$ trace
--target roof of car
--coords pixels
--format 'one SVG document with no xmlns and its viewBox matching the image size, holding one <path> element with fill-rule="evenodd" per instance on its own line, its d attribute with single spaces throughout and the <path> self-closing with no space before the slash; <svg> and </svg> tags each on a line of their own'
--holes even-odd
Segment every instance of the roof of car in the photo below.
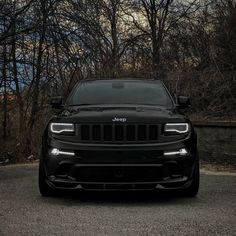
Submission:
<svg viewBox="0 0 236 236">
<path fill-rule="evenodd" d="M 141 77 L 137 78 L 127 77 L 123 77 L 119 78 L 102 78 L 90 79 L 80 80 L 79 83 L 82 82 L 111 82 L 115 81 L 119 82 L 117 81 L 124 82 L 158 82 L 156 83 L 160 82 L 160 80 L 152 79 L 146 79 Z"/>
</svg>

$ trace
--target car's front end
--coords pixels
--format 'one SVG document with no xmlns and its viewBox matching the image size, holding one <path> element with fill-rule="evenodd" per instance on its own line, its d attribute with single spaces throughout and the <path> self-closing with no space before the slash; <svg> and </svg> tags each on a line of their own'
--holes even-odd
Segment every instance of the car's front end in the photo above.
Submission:
<svg viewBox="0 0 236 236">
<path fill-rule="evenodd" d="M 196 138 L 196 134 L 190 121 L 182 115 L 173 110 L 165 109 L 158 107 L 142 105 L 112 104 L 109 105 L 75 106 L 71 109 L 64 111 L 59 115 L 52 118 L 49 122 L 45 130 L 43 137 L 41 169 L 42 167 L 45 177 L 45 182 L 51 189 L 110 190 L 144 190 L 167 189 L 189 189 L 192 185 L 198 168 L 198 162 Z"/>
</svg>

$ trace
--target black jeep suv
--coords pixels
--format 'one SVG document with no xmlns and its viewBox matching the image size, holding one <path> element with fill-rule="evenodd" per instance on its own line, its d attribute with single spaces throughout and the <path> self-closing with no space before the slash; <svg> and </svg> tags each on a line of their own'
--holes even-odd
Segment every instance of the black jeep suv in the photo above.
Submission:
<svg viewBox="0 0 236 236">
<path fill-rule="evenodd" d="M 59 191 L 76 189 L 85 190 L 149 190 L 164 189 L 178 191 L 187 196 L 192 197 L 197 194 L 199 186 L 199 164 L 196 134 L 190 121 L 179 111 L 189 105 L 189 99 L 182 96 L 178 97 L 176 103 L 161 80 L 122 79 L 87 80 L 79 82 L 74 88 L 63 106 L 61 97 L 53 98 L 51 102 L 54 108 L 60 108 L 60 112 L 49 120 L 43 135 L 42 146 L 39 168 L 39 188 L 42 196 L 49 196 Z"/>
</svg>

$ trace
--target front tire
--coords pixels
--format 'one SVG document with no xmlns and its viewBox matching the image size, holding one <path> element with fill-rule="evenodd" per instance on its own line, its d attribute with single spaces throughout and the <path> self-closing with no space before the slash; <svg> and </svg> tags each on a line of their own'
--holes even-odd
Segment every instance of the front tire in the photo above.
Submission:
<svg viewBox="0 0 236 236">
<path fill-rule="evenodd" d="M 193 177 L 192 183 L 191 184 L 188 188 L 184 189 L 182 193 L 184 195 L 182 196 L 189 197 L 194 197 L 198 194 L 199 188 L 200 177 L 199 168 L 199 160 L 197 160 L 197 162 L 195 166 Z"/>
<path fill-rule="evenodd" d="M 38 180 L 39 190 L 42 196 L 45 197 L 55 196 L 55 190 L 54 190 L 50 187 L 46 181 L 46 177 L 45 168 L 44 168 L 42 160 L 40 158 L 39 167 L 39 175 Z"/>
</svg>

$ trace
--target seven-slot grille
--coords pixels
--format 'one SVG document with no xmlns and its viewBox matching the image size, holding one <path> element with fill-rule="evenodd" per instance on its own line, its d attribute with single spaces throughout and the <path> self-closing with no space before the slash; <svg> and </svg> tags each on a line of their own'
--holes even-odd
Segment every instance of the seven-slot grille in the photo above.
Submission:
<svg viewBox="0 0 236 236">
<path fill-rule="evenodd" d="M 85 142 L 104 142 L 117 143 L 144 142 L 142 143 L 149 142 L 156 142 L 158 139 L 159 125 L 153 124 L 128 124 L 124 125 L 120 124 L 79 124 L 78 127 L 78 132 L 80 141 Z"/>
</svg>

